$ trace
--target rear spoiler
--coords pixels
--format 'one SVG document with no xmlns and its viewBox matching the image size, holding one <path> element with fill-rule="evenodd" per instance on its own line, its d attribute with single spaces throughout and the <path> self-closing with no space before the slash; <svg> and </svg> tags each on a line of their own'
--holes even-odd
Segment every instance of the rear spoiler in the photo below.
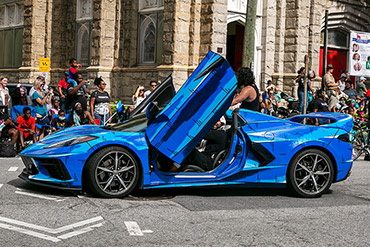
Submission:
<svg viewBox="0 0 370 247">
<path fill-rule="evenodd" d="M 331 124 L 322 125 L 322 127 L 335 128 L 339 128 L 344 130 L 348 132 L 352 129 L 353 123 L 353 117 L 350 115 L 341 113 L 323 112 L 316 112 L 318 113 L 313 113 L 302 115 L 298 115 L 288 119 L 287 120 L 300 123 L 301 122 L 306 118 L 315 118 L 326 119 L 330 120 Z"/>
</svg>

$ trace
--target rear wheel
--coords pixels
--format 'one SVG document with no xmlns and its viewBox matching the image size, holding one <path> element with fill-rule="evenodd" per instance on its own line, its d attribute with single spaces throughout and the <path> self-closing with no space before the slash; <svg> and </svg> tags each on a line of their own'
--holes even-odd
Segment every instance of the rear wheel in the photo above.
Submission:
<svg viewBox="0 0 370 247">
<path fill-rule="evenodd" d="M 324 193 L 328 191 L 332 183 L 335 172 L 332 162 L 328 156 L 323 152 L 319 150 L 315 149 L 309 149 L 302 152 L 295 156 L 288 167 L 287 178 L 288 185 L 294 194 L 302 197 L 311 198 L 320 197 Z"/>
<path fill-rule="evenodd" d="M 138 182 L 140 169 L 137 161 L 133 155 L 128 151 L 121 147 L 112 146 L 101 150 L 98 152 L 88 161 L 85 172 L 86 176 L 86 181 L 89 188 L 96 194 L 103 197 L 123 197 L 128 195 L 136 186 Z"/>
</svg>

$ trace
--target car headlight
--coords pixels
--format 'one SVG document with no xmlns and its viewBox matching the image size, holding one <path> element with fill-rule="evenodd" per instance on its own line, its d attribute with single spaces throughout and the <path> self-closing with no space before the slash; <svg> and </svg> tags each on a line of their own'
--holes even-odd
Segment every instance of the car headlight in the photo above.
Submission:
<svg viewBox="0 0 370 247">
<path fill-rule="evenodd" d="M 65 140 L 54 143 L 47 146 L 44 148 L 53 148 L 64 147 L 71 146 L 79 144 L 90 141 L 97 139 L 99 137 L 91 136 L 78 136 L 80 137 L 76 137 L 69 139 Z"/>
</svg>

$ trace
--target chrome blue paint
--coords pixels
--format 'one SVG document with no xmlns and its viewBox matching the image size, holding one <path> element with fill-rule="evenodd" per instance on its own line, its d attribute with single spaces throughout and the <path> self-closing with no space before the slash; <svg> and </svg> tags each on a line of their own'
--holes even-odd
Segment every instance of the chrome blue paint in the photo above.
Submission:
<svg viewBox="0 0 370 247">
<path fill-rule="evenodd" d="M 229 152 L 223 163 L 214 170 L 203 173 L 168 173 L 160 171 L 157 166 L 155 153 L 159 151 L 171 159 L 180 163 L 219 118 L 224 114 L 231 123 L 232 113 L 228 108 L 233 97 L 236 85 L 236 79 L 234 73 L 226 61 L 217 54 L 210 52 L 167 106 L 161 111 L 152 124 L 145 129 L 145 123 L 141 122 L 144 127 L 140 130 L 128 132 L 102 128 L 98 126 L 83 126 L 65 129 L 54 134 L 31 146 L 22 152 L 20 156 L 33 157 L 40 173 L 33 175 L 28 175 L 28 180 L 38 183 L 46 182 L 57 186 L 71 188 L 82 188 L 83 170 L 89 158 L 99 150 L 114 145 L 124 147 L 135 155 L 142 169 L 142 189 L 159 188 L 232 185 L 282 187 L 286 186 L 286 174 L 289 164 L 295 155 L 301 151 L 310 148 L 320 149 L 332 157 L 337 173 L 336 182 L 346 178 L 352 166 L 352 146 L 348 143 L 341 141 L 337 137 L 348 132 L 352 126 L 352 118 L 344 114 L 322 113 L 299 116 L 284 120 L 256 112 L 241 109 L 239 113 L 246 123 L 235 132 Z M 39 159 L 59 159 L 72 179 L 62 180 L 53 178 L 44 167 L 40 164 Z M 94 136 L 98 139 L 71 146 L 55 148 L 45 148 L 54 143 L 80 136 Z M 256 154 L 252 149 L 252 145 L 258 145 L 271 154 L 274 158 L 268 163 L 262 165 Z M 310 118 L 314 117 L 331 119 L 334 123 L 321 126 L 304 125 L 300 123 L 304 117 Z M 220 63 L 213 70 L 208 69 L 216 63 Z"/>
</svg>

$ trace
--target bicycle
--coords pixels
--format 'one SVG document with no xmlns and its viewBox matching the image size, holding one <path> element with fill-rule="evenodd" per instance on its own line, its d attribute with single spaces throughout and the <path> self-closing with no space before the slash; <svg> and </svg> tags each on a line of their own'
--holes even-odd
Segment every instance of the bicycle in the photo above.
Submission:
<svg viewBox="0 0 370 247">
<path fill-rule="evenodd" d="M 368 140 L 368 134 L 370 130 L 370 128 L 367 127 L 367 123 L 365 122 L 359 122 L 355 121 L 354 124 L 353 128 L 353 132 L 348 133 L 348 137 L 351 144 L 352 144 L 353 148 L 352 160 L 354 161 L 358 159 L 364 152 L 365 154 L 366 155 L 370 155 L 370 146 Z"/>
</svg>

